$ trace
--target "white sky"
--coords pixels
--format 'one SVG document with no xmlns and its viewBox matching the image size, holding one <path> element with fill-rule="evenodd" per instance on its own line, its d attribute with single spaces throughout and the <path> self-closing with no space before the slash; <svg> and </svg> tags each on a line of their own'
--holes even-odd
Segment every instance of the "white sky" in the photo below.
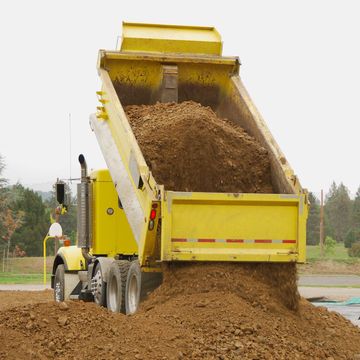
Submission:
<svg viewBox="0 0 360 360">
<path fill-rule="evenodd" d="M 72 177 L 79 175 L 77 155 L 83 152 L 91 168 L 105 167 L 95 137 L 88 126 L 88 115 L 96 110 L 97 102 L 95 93 L 99 88 L 96 66 L 98 48 L 115 49 L 117 36 L 121 35 L 121 21 L 128 21 L 216 26 L 224 41 L 224 55 L 239 55 L 242 63 L 240 71 L 243 81 L 277 141 L 300 179 L 303 186 L 318 193 L 321 188 L 328 189 L 332 181 L 343 181 L 354 194 L 360 183 L 359 149 L 360 91 L 360 1 L 354 1 L 213 1 L 92 1 L 13 0 L 2 2 L 0 14 L 1 77 L 0 86 L 0 154 L 4 156 L 7 164 L 5 175 L 12 182 L 20 181 L 26 184 L 51 183 L 58 177 L 69 178 L 69 112 L 72 117 Z"/>
</svg>

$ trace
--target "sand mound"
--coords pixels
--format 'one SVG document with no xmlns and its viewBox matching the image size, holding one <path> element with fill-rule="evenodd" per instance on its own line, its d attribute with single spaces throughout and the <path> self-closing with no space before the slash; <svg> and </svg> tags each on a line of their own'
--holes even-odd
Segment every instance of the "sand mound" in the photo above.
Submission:
<svg viewBox="0 0 360 360">
<path fill-rule="evenodd" d="M 125 108 L 128 118 L 146 161 L 158 183 L 165 185 L 166 190 L 187 191 L 220 192 L 272 193 L 271 175 L 270 164 L 267 151 L 252 137 L 247 134 L 242 128 L 224 119 L 220 119 L 210 108 L 191 101 L 180 103 L 158 103 L 154 105 L 132 105 Z"/>
</svg>

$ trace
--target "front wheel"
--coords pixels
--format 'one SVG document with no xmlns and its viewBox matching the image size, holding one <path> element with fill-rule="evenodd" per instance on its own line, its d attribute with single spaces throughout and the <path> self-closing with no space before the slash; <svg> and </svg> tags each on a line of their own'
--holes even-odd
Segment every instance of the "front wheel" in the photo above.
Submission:
<svg viewBox="0 0 360 360">
<path fill-rule="evenodd" d="M 57 302 L 63 302 L 65 299 L 65 268 L 63 264 L 61 264 L 57 266 L 55 274 L 54 287 L 54 300 Z"/>
</svg>

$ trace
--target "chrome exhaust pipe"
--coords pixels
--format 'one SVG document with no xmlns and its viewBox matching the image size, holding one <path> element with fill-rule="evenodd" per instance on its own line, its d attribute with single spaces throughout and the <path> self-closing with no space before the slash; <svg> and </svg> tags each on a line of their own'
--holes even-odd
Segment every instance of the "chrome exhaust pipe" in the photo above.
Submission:
<svg viewBox="0 0 360 360">
<path fill-rule="evenodd" d="M 85 158 L 83 154 L 80 154 L 78 158 L 81 168 L 81 182 L 87 182 L 87 166 Z"/>
<path fill-rule="evenodd" d="M 91 221 L 91 208 L 92 204 L 91 200 L 92 194 L 91 187 L 88 178 L 87 166 L 85 158 L 83 154 L 80 154 L 78 158 L 81 168 L 81 183 L 77 185 L 78 217 L 77 225 L 78 241 L 78 245 L 81 249 L 83 257 L 85 258 L 87 262 L 90 262 L 93 258 L 89 253 L 91 245 L 92 234 Z"/>
</svg>

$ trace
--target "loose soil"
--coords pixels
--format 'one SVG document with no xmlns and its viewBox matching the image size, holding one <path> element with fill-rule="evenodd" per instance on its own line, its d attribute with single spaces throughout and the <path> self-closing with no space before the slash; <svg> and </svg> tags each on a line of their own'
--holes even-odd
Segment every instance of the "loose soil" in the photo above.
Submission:
<svg viewBox="0 0 360 360">
<path fill-rule="evenodd" d="M 283 264 L 272 264 L 251 266 L 244 264 L 216 264 L 196 263 L 191 266 L 177 265 L 164 268 L 164 282 L 142 305 L 138 313 L 132 316 L 110 313 L 94 304 L 75 301 L 60 305 L 50 301 L 17 306 L 0 311 L 0 359 L 83 359 L 96 357 L 100 359 L 355 359 L 360 353 L 360 330 L 340 315 L 315 307 L 302 298 L 299 302 L 296 310 L 292 310 L 293 300 L 289 300 L 284 294 L 281 284 L 272 282 L 272 272 L 278 275 L 275 279 L 281 279 L 289 268 Z M 24 295 L 27 302 L 34 293 Z M 14 295 L 9 291 L 9 298 Z M 286 284 L 285 293 L 289 291 Z"/>
<path fill-rule="evenodd" d="M 53 300 L 53 292 L 49 290 L 43 291 L 0 291 L 0 310 L 4 310 L 15 306 L 28 305 L 38 304 L 40 302 L 47 302 Z"/>
<path fill-rule="evenodd" d="M 166 190 L 183 191 L 251 193 L 273 193 L 270 164 L 267 150 L 263 147 L 241 127 L 225 119 L 218 118 L 211 108 L 192 101 L 187 101 L 180 103 L 157 103 L 153 105 L 129 105 L 125 109 L 134 133 L 147 163 L 158 183 L 165 185 Z"/>
</svg>

